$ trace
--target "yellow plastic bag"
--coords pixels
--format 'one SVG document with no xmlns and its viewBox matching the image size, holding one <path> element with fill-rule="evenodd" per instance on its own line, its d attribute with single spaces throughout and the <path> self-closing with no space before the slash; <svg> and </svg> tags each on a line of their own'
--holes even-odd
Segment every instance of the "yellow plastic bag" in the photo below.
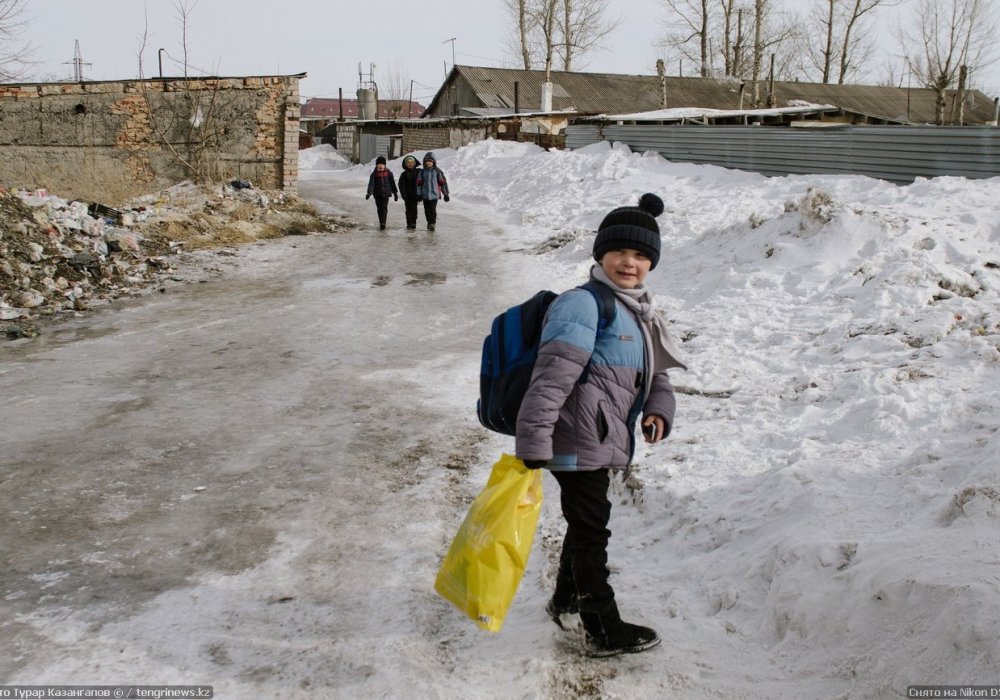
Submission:
<svg viewBox="0 0 1000 700">
<path fill-rule="evenodd" d="M 542 470 L 528 470 L 520 459 L 504 453 L 493 468 L 486 486 L 473 503 L 452 543 L 436 578 L 435 591 L 455 605 L 482 628 L 494 632 L 499 632 L 524 573 L 542 503 Z"/>
</svg>

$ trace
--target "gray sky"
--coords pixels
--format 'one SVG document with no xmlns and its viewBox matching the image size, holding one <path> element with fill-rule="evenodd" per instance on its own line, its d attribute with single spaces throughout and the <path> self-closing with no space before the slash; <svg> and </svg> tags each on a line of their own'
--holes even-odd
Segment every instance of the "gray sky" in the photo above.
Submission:
<svg viewBox="0 0 1000 700">
<path fill-rule="evenodd" d="M 310 0 L 197 0 L 189 17 L 187 44 L 190 72 L 235 75 L 309 73 L 301 85 L 302 96 L 336 97 L 341 87 L 345 96 L 353 96 L 359 84 L 359 62 L 366 74 L 374 62 L 376 82 L 384 83 L 396 68 L 407 85 L 413 80 L 413 99 L 427 105 L 454 61 L 469 65 L 514 66 L 505 45 L 508 22 L 499 0 Z M 164 74 L 179 74 L 183 53 L 181 23 L 173 0 L 28 0 L 28 25 L 23 37 L 36 47 L 36 78 L 53 79 L 73 78 L 74 41 L 79 39 L 86 79 L 105 80 L 137 76 L 142 35 L 148 19 L 147 45 L 143 55 L 144 75 L 158 75 L 158 50 L 164 48 Z M 653 45 L 660 33 L 662 13 L 660 0 L 611 0 L 611 13 L 621 16 L 621 23 L 608 39 L 608 49 L 591 54 L 577 68 L 596 72 L 653 74 L 659 53 Z M 989 96 L 1000 94 L 1000 61 L 981 82 Z M 904 9 L 885 12 L 884 24 L 893 24 Z M 671 64 L 667 71 L 676 75 L 677 65 Z"/>
</svg>

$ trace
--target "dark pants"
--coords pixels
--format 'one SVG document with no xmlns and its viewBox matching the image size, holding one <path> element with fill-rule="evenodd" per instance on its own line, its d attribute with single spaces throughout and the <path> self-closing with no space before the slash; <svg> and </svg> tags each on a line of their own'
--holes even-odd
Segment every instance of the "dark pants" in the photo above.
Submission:
<svg viewBox="0 0 1000 700">
<path fill-rule="evenodd" d="M 436 208 L 438 203 L 438 199 L 423 199 L 423 207 L 425 216 L 428 226 L 432 226 L 436 224 Z"/>
<path fill-rule="evenodd" d="M 386 226 L 388 207 L 389 197 L 382 197 L 375 194 L 375 200 L 378 218 L 380 226 L 384 228 Z"/>
<path fill-rule="evenodd" d="M 554 598 L 557 607 L 568 609 L 576 598 L 581 615 L 598 614 L 614 606 L 614 592 L 608 581 L 607 548 L 611 533 L 608 526 L 612 506 L 607 495 L 609 484 L 609 471 L 604 468 L 592 471 L 570 472 L 551 471 L 560 485 L 562 511 L 568 524 L 562 548 Z"/>
<path fill-rule="evenodd" d="M 407 227 L 410 228 L 415 228 L 417 222 L 418 212 L 418 204 L 419 200 L 416 198 L 404 198 L 405 212 Z"/>
</svg>

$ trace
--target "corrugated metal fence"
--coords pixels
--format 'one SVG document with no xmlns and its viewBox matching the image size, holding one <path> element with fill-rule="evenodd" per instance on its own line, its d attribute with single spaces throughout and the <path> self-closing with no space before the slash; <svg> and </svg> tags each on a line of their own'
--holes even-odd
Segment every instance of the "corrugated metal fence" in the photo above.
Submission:
<svg viewBox="0 0 1000 700">
<path fill-rule="evenodd" d="M 381 156 L 389 158 L 394 157 L 390 154 L 392 137 L 388 135 L 360 134 L 360 163 L 367 163 L 373 161 L 377 156 Z"/>
<path fill-rule="evenodd" d="M 708 164 L 775 175 L 820 173 L 861 174 L 902 184 L 913 182 L 915 178 L 948 175 L 976 178 L 1000 177 L 1000 127 L 854 126 L 811 128 L 777 128 L 754 126 L 645 125 L 581 124 L 566 128 L 566 149 L 576 149 L 601 140 L 626 143 L 633 151 L 655 151 L 670 160 Z"/>
</svg>

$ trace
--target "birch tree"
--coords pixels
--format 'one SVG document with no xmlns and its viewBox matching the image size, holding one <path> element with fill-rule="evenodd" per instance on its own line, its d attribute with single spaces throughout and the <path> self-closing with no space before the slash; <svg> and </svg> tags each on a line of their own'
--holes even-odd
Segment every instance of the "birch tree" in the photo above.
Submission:
<svg viewBox="0 0 1000 700">
<path fill-rule="evenodd" d="M 801 55 L 806 59 L 804 67 L 807 74 L 818 75 L 819 82 L 826 83 L 836 82 L 842 84 L 855 76 L 871 59 L 874 54 L 875 47 L 869 24 L 878 8 L 897 4 L 892 0 L 818 0 L 812 6 L 806 21 L 806 30 Z"/>
<path fill-rule="evenodd" d="M 608 19 L 606 15 L 609 0 L 503 0 L 511 23 L 510 47 L 518 63 L 525 69 L 543 68 L 548 71 L 553 70 L 557 57 L 562 70 L 571 71 L 586 54 L 600 47 L 602 41 L 617 25 L 617 21 Z"/>
<path fill-rule="evenodd" d="M 961 94 L 965 87 L 963 67 L 974 75 L 994 59 L 993 49 L 997 34 L 995 0 L 920 0 L 911 26 L 900 31 L 899 38 L 908 68 L 919 83 L 936 91 L 936 123 L 943 124 L 954 121 L 955 117 L 949 118 L 947 91 L 951 88 L 962 88 L 955 97 L 955 113 L 965 96 Z"/>
<path fill-rule="evenodd" d="M 749 75 L 749 64 L 747 54 L 747 46 L 751 45 L 750 34 L 751 23 L 749 10 L 737 0 L 719 0 L 722 22 L 722 34 L 721 38 L 724 75 L 734 77 L 744 77 Z"/>
<path fill-rule="evenodd" d="M 562 69 L 568 72 L 573 69 L 574 61 L 600 46 L 603 39 L 614 30 L 619 21 L 610 19 L 606 16 L 609 0 L 557 0 L 561 6 L 558 28 L 560 36 L 558 53 L 562 61 Z"/>
<path fill-rule="evenodd" d="M 711 76 L 711 28 L 713 19 L 709 0 L 665 0 L 664 6 L 667 11 L 667 17 L 663 25 L 666 30 L 664 44 L 676 54 L 698 66 L 700 75 L 705 78 Z M 735 1 L 729 0 L 730 6 Z"/>
<path fill-rule="evenodd" d="M 514 54 L 518 56 L 523 69 L 530 70 L 535 66 L 536 49 L 533 37 L 536 33 L 537 18 L 532 0 L 504 0 L 504 6 L 513 23 L 512 40 L 510 41 Z"/>
<path fill-rule="evenodd" d="M 792 62 L 797 33 L 794 20 L 778 12 L 772 0 L 754 0 L 752 20 L 753 39 L 749 79 L 752 85 L 752 97 L 754 105 L 758 107 L 766 105 L 761 93 L 760 84 L 765 72 L 773 65 L 775 77 L 780 78 L 786 76 Z"/>
</svg>

